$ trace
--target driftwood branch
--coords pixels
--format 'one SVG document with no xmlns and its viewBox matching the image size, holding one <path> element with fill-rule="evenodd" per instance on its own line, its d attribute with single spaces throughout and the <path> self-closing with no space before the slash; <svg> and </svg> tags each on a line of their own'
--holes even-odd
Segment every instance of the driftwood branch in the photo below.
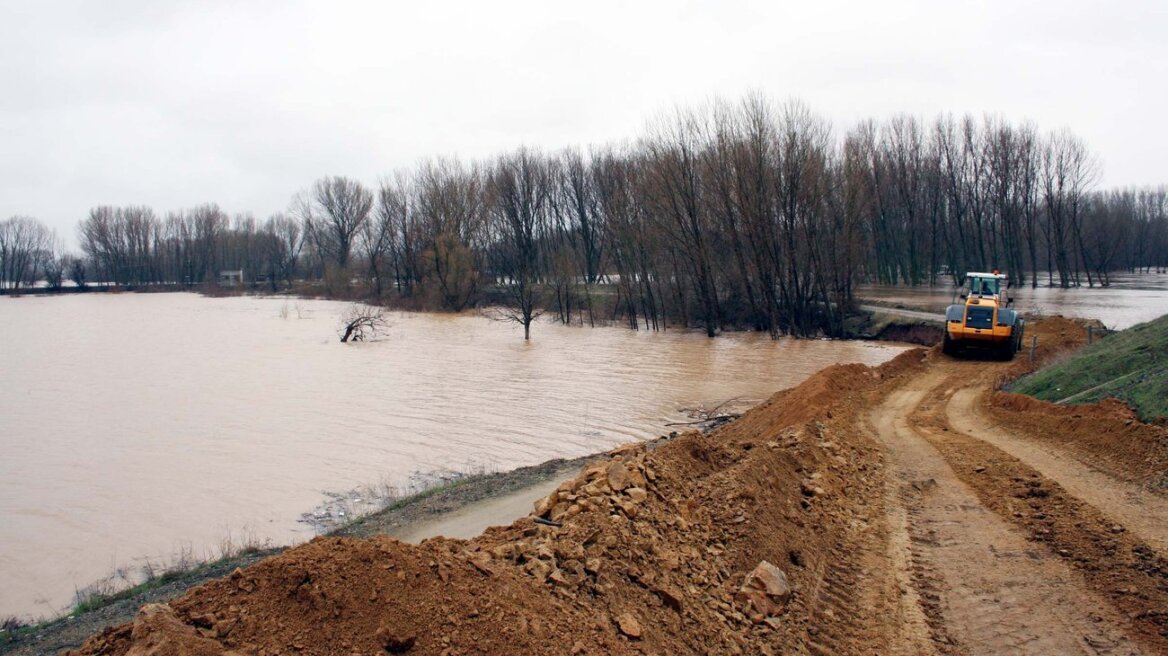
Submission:
<svg viewBox="0 0 1168 656">
<path fill-rule="evenodd" d="M 679 410 L 695 420 L 687 422 L 675 422 L 667 423 L 666 426 L 703 426 L 707 428 L 712 428 L 731 421 L 740 417 L 742 413 L 735 413 L 723 412 L 723 408 L 737 401 L 741 401 L 743 397 L 735 397 L 722 402 L 710 409 L 700 406 L 696 408 L 683 408 Z"/>
<path fill-rule="evenodd" d="M 729 422 L 742 416 L 741 413 L 731 413 L 705 419 L 687 422 L 669 422 L 664 425 L 668 427 L 681 426 L 710 425 L 716 425 Z"/>
</svg>

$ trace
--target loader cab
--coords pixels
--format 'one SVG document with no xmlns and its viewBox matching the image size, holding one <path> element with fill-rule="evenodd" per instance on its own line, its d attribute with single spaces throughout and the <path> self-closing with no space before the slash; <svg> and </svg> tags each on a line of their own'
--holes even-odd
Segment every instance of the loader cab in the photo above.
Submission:
<svg viewBox="0 0 1168 656">
<path fill-rule="evenodd" d="M 1006 275 L 998 273 L 990 273 L 972 272 L 967 274 L 965 287 L 962 294 L 962 299 L 975 298 L 989 298 L 1002 301 L 1008 304 L 1010 299 L 1005 296 L 1008 285 L 1008 279 Z"/>
</svg>

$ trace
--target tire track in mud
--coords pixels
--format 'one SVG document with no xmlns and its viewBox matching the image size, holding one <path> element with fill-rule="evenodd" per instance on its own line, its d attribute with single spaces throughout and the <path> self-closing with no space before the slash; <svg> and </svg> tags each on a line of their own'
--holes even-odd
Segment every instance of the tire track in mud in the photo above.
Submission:
<svg viewBox="0 0 1168 656">
<path fill-rule="evenodd" d="M 812 621 L 808 631 L 807 646 L 809 653 L 815 656 L 822 656 L 841 653 L 849 643 L 864 641 L 856 635 L 859 623 L 846 621 L 848 617 L 855 618 L 858 614 L 859 608 L 856 585 L 859 581 L 858 568 L 851 562 L 847 552 L 838 548 L 832 548 L 825 561 L 819 584 L 813 594 L 814 604 L 810 614 Z"/>
<path fill-rule="evenodd" d="M 806 642 L 807 652 L 815 656 L 831 656 L 848 653 L 865 653 L 872 645 L 879 645 L 881 654 L 919 656 L 930 653 L 927 630 L 919 636 L 915 634 L 912 619 L 896 603 L 900 589 L 887 562 L 890 554 L 883 554 L 875 547 L 876 541 L 841 545 L 829 549 L 818 587 L 811 593 L 814 603 L 810 609 L 810 623 Z"/>
<path fill-rule="evenodd" d="M 869 421 L 890 455 L 892 481 L 902 487 L 908 525 L 913 580 L 938 650 L 947 653 L 990 654 L 1142 654 L 1119 627 L 1122 623 L 1113 609 L 1088 588 L 1080 576 L 1043 547 L 1029 542 L 1023 533 L 985 507 L 973 491 L 960 480 L 943 457 L 910 423 L 908 419 L 931 391 L 946 379 L 944 369 L 911 380 L 905 387 L 894 391 L 870 414 Z"/>
<path fill-rule="evenodd" d="M 1126 634 L 1152 653 L 1168 653 L 1168 585 L 1168 559 L 1109 515 L 1071 493 L 1056 480 L 1049 478 L 1024 461 L 991 444 L 956 430 L 946 420 L 954 387 L 939 386 L 919 405 L 909 421 L 939 451 L 959 478 L 974 491 L 983 504 L 1023 532 L 1046 554 L 1053 554 L 1076 571 L 1099 597 L 1107 601 L 1117 611 Z M 1089 492 L 1106 500 L 1117 495 L 1115 490 Z M 1098 480 L 1100 487 L 1112 486 L 1111 480 Z M 1027 436 L 1015 433 L 1012 438 L 1024 440 Z"/>
<path fill-rule="evenodd" d="M 1116 521 L 1162 554 L 1168 554 L 1168 499 L 1126 481 L 1122 481 L 1087 465 L 1070 455 L 1050 445 L 1036 443 L 1022 435 L 996 425 L 978 411 L 979 389 L 967 387 L 955 391 L 945 405 L 945 414 L 950 425 L 959 432 L 992 445 L 1026 464 L 1060 485 L 1068 492 Z"/>
</svg>

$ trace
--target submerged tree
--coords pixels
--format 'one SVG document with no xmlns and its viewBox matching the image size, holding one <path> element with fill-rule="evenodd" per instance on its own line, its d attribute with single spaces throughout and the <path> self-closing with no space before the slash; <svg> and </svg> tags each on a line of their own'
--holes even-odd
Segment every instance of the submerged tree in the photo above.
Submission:
<svg viewBox="0 0 1168 656">
<path fill-rule="evenodd" d="M 492 231 L 496 239 L 494 247 L 494 268 L 499 278 L 504 302 L 501 317 L 524 326 L 524 340 L 530 339 L 530 325 L 542 313 L 538 288 L 543 253 L 541 235 L 546 215 L 549 186 L 548 166 L 546 160 L 532 151 L 522 149 L 514 153 L 500 158 L 491 176 L 491 189 Z"/>
<path fill-rule="evenodd" d="M 384 314 L 383 308 L 362 304 L 352 304 L 343 316 L 340 342 L 345 343 L 352 341 L 364 341 L 372 339 L 381 331 L 389 327 L 389 323 Z"/>
</svg>

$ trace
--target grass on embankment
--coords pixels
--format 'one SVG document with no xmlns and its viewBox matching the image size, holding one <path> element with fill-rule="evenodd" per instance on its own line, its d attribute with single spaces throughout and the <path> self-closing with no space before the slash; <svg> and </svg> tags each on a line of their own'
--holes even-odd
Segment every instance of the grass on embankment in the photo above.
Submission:
<svg viewBox="0 0 1168 656">
<path fill-rule="evenodd" d="M 1016 382 L 1009 390 L 1052 402 L 1091 403 L 1109 397 L 1121 399 L 1133 407 L 1143 421 L 1151 421 L 1159 417 L 1168 417 L 1168 314 L 1155 320 L 1135 326 L 1102 339 L 1072 355 Z"/>
</svg>

